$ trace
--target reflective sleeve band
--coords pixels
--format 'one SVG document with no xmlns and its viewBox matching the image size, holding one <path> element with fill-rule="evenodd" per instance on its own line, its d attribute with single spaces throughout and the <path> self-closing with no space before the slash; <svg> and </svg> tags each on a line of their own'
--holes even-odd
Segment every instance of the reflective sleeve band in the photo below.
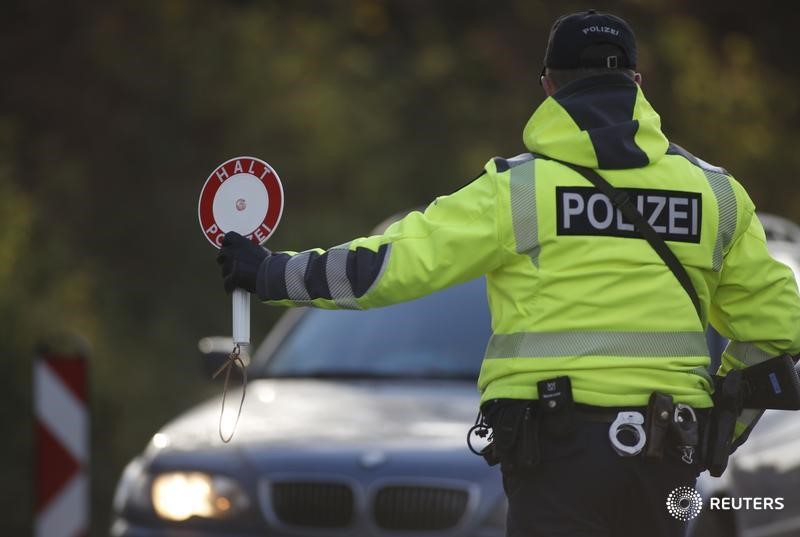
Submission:
<svg viewBox="0 0 800 537">
<path fill-rule="evenodd" d="M 328 287 L 330 292 L 330 296 L 338 307 L 345 309 L 359 309 L 351 283 L 347 276 L 347 264 L 349 253 L 346 245 L 333 248 L 326 252 L 325 273 Z"/>
<path fill-rule="evenodd" d="M 538 230 L 535 179 L 535 161 L 531 154 L 528 159 L 524 159 L 520 156 L 506 161 L 510 168 L 510 202 L 512 217 L 512 222 L 517 252 L 527 254 L 537 268 L 540 249 L 538 235 Z"/>
<path fill-rule="evenodd" d="M 290 258 L 285 265 L 285 272 L 284 277 L 287 296 L 286 297 L 300 304 L 310 302 L 311 298 L 306 289 L 304 280 L 309 261 L 311 257 L 311 252 L 303 252 Z"/>
<path fill-rule="evenodd" d="M 721 270 L 724 254 L 731 242 L 736 229 L 737 217 L 737 205 L 735 193 L 729 179 L 726 175 L 703 168 L 704 173 L 715 196 L 717 202 L 719 215 L 717 238 L 713 252 L 712 264 L 713 270 L 717 272 Z"/>
<path fill-rule="evenodd" d="M 292 255 L 284 253 L 273 254 L 263 266 L 258 282 L 258 294 L 260 299 L 266 301 L 289 300 L 298 305 L 311 305 L 315 299 L 332 300 L 337 307 L 344 309 L 360 309 L 356 299 L 362 296 L 377 283 L 384 271 L 388 262 L 390 248 L 388 244 L 381 245 L 376 252 L 362 246 L 351 251 L 346 243 L 324 252 L 311 250 Z"/>
<path fill-rule="evenodd" d="M 773 358 L 774 356 L 762 350 L 753 344 L 733 341 L 730 341 L 723 352 L 729 355 L 747 366 L 751 366 Z"/>
<path fill-rule="evenodd" d="M 648 357 L 665 357 L 708 356 L 708 349 L 704 332 L 546 332 L 538 333 L 526 332 L 509 334 L 495 334 L 491 337 L 486 353 L 486 358 L 536 358 L 594 356 Z"/>
</svg>

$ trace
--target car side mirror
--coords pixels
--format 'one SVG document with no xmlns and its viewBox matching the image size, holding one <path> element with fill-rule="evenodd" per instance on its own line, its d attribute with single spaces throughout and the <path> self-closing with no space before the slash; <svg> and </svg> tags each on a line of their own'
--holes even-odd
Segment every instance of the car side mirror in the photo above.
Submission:
<svg viewBox="0 0 800 537">
<path fill-rule="evenodd" d="M 201 354 L 202 367 L 203 373 L 205 378 L 210 379 L 219 369 L 225 362 L 234 346 L 233 341 L 231 337 L 214 336 L 212 337 L 205 337 L 199 340 L 198 344 L 198 348 Z"/>
</svg>

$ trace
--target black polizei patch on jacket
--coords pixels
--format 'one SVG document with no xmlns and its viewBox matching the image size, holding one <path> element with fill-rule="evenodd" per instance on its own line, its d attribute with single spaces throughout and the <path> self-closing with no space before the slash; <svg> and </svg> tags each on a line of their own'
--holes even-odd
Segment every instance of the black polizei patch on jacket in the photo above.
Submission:
<svg viewBox="0 0 800 537">
<path fill-rule="evenodd" d="M 556 187 L 557 235 L 591 235 L 630 238 L 644 238 L 611 202 L 607 196 L 594 187 L 565 187 Z M 667 190 L 622 188 L 629 196 L 632 203 L 664 240 L 679 242 L 700 243 L 702 216 L 702 197 L 700 193 Z"/>
</svg>

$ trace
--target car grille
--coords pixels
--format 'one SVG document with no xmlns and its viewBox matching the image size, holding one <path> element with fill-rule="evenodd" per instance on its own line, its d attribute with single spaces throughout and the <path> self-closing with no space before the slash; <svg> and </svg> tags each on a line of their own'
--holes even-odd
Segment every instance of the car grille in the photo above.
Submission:
<svg viewBox="0 0 800 537">
<path fill-rule="evenodd" d="M 468 502 L 468 494 L 465 490 L 420 486 L 387 486 L 378 492 L 374 501 L 374 514 L 377 525 L 382 529 L 408 531 L 431 531 L 448 529 L 458 524 L 466 510 Z"/>
<path fill-rule="evenodd" d="M 351 488 L 346 485 L 334 483 L 310 482 L 276 482 L 271 484 L 271 495 L 273 511 L 281 522 L 288 525 L 322 528 L 341 528 L 350 525 L 353 519 L 354 505 L 354 497 Z"/>
</svg>

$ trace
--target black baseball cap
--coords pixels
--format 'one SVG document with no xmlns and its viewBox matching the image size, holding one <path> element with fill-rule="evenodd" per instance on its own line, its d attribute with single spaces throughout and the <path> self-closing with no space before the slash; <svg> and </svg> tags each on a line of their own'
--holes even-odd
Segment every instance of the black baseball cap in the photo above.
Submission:
<svg viewBox="0 0 800 537">
<path fill-rule="evenodd" d="M 600 68 L 619 68 L 636 69 L 637 53 L 635 38 L 632 28 L 622 19 L 615 15 L 589 10 L 563 16 L 555 21 L 550 34 L 544 60 L 544 67 L 555 69 Z"/>
</svg>

